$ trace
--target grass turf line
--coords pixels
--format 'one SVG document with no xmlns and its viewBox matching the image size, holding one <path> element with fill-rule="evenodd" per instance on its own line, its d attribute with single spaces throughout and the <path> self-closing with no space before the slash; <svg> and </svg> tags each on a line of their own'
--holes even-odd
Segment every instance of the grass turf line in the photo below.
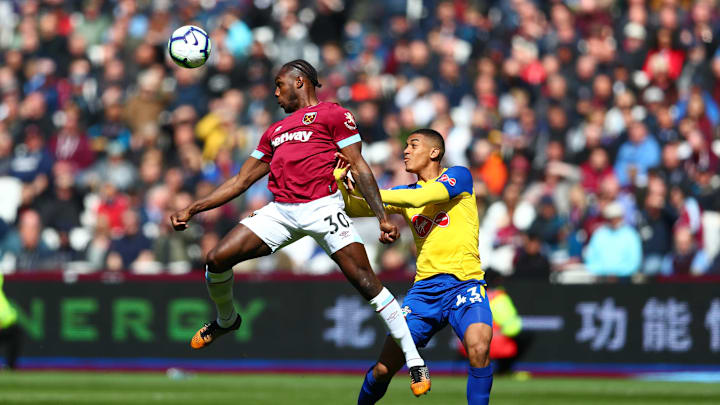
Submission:
<svg viewBox="0 0 720 405">
<path fill-rule="evenodd" d="M 198 374 L 187 379 L 173 380 L 160 373 L 21 372 L 0 372 L 0 404 L 166 404 L 229 403 L 266 405 L 288 403 L 299 405 L 334 404 L 355 404 L 363 376 L 334 375 L 242 374 Z M 526 381 L 517 381 L 506 378 L 495 378 L 491 399 L 492 405 L 590 404 L 632 405 L 695 404 L 720 404 L 720 388 L 715 384 L 662 382 L 610 379 L 575 379 L 537 378 Z M 465 377 L 433 377 L 433 387 L 430 394 L 417 399 L 410 392 L 408 378 L 403 374 L 396 376 L 381 405 L 465 404 Z"/>
</svg>

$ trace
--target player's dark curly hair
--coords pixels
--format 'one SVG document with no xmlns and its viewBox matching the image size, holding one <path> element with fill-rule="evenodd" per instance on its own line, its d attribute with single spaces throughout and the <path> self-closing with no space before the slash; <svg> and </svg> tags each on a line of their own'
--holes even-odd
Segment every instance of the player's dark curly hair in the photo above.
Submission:
<svg viewBox="0 0 720 405">
<path fill-rule="evenodd" d="M 301 59 L 297 59 L 287 63 L 283 65 L 283 70 L 288 69 L 294 69 L 298 71 L 309 80 L 316 87 L 322 87 L 318 80 L 318 75 L 316 70 L 310 63 L 305 60 Z"/>
<path fill-rule="evenodd" d="M 441 161 L 444 155 L 445 151 L 445 146 L 444 139 L 441 134 L 437 131 L 429 128 L 422 128 L 416 130 L 411 133 L 414 134 L 419 134 L 424 136 L 429 139 L 432 144 L 439 149 L 439 155 L 433 160 L 437 161 Z"/>
</svg>

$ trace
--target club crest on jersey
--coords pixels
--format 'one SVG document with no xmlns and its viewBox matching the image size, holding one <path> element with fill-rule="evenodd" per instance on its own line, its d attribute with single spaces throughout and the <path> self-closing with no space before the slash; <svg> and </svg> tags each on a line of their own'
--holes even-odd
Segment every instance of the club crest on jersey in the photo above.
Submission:
<svg viewBox="0 0 720 405">
<path fill-rule="evenodd" d="M 314 122 L 316 118 L 317 114 L 317 112 L 308 112 L 310 113 L 305 113 L 302 120 L 305 125 L 308 125 Z"/>
<path fill-rule="evenodd" d="M 348 129 L 352 131 L 357 129 L 357 125 L 353 116 L 350 112 L 345 112 L 345 116 L 346 120 L 344 124 Z"/>
<path fill-rule="evenodd" d="M 441 182 L 446 182 L 450 184 L 451 186 L 455 186 L 456 182 L 456 179 L 454 178 L 449 177 L 447 174 L 444 174 L 437 180 Z"/>
<path fill-rule="evenodd" d="M 412 217 L 411 220 L 416 233 L 420 238 L 425 238 L 430 232 L 434 226 L 442 227 L 443 228 L 449 226 L 449 217 L 446 212 L 440 210 L 433 219 L 430 218 L 421 214 L 417 214 Z"/>
</svg>

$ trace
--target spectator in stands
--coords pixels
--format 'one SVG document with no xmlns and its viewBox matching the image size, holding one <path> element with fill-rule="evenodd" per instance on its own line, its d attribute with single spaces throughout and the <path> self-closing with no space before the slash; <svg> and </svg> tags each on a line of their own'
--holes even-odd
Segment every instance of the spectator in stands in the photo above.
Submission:
<svg viewBox="0 0 720 405">
<path fill-rule="evenodd" d="M 136 167 L 124 158 L 124 147 L 118 143 L 110 143 L 106 149 L 107 153 L 107 157 L 95 163 L 82 177 L 82 182 L 85 187 L 98 187 L 99 184 L 110 183 L 119 190 L 124 191 L 128 190 L 137 184 L 138 175 Z"/>
<path fill-rule="evenodd" d="M 701 165 L 696 168 L 694 179 L 693 190 L 702 211 L 709 211 L 720 212 L 720 188 L 713 184 L 714 178 L 716 178 L 716 173 L 708 166 Z"/>
<path fill-rule="evenodd" d="M 138 78 L 138 89 L 137 93 L 130 97 L 125 104 L 123 115 L 124 120 L 126 121 L 132 132 L 140 130 L 147 124 L 156 122 L 158 116 L 164 109 L 167 102 L 167 95 L 161 92 L 161 87 L 163 75 L 156 69 L 143 72 Z"/>
<path fill-rule="evenodd" d="M 543 282 L 549 282 L 551 268 L 549 260 L 542 252 L 542 240 L 537 232 L 532 227 L 523 236 L 522 246 L 517 251 L 513 264 L 514 270 L 512 278 L 520 280 L 529 280 Z"/>
<path fill-rule="evenodd" d="M 624 223 L 623 219 L 624 215 L 623 206 L 614 201 L 603 208 L 603 216 L 608 222 L 593 233 L 589 243 L 585 257 L 585 264 L 589 272 L 606 281 L 629 281 L 631 276 L 640 270 L 642 258 L 642 250 L 641 239 L 637 231 L 632 227 Z"/>
<path fill-rule="evenodd" d="M 102 97 L 105 104 L 102 120 L 88 129 L 89 134 L 93 151 L 104 156 L 107 147 L 111 144 L 120 144 L 125 152 L 130 149 L 131 133 L 122 117 L 122 106 L 119 99 L 114 99 L 120 95 L 115 96 L 109 91 Z"/>
<path fill-rule="evenodd" d="M 44 141 L 53 132 L 54 126 L 50 118 L 50 114 L 45 96 L 39 90 L 25 95 L 21 103 L 19 113 L 19 132 L 27 136 L 28 130 L 41 135 Z"/>
<path fill-rule="evenodd" d="M 673 80 L 677 79 L 681 72 L 685 56 L 682 50 L 674 48 L 672 37 L 672 31 L 666 28 L 662 28 L 657 31 L 656 35 L 657 43 L 656 48 L 650 50 L 647 56 L 643 69 L 645 73 L 651 80 L 656 79 L 657 81 L 659 75 L 667 75 L 668 80 Z"/>
<path fill-rule="evenodd" d="M 585 191 L 595 194 L 598 193 L 600 184 L 605 177 L 613 176 L 613 170 L 609 163 L 609 158 L 606 150 L 597 146 L 590 154 L 589 159 L 580 166 L 582 181 L 582 185 Z"/>
<path fill-rule="evenodd" d="M 43 225 L 39 214 L 33 210 L 26 210 L 21 213 L 18 222 L 17 230 L 8 234 L 0 245 L 0 252 L 2 255 L 2 260 L 6 260 L 5 255 L 11 255 L 9 260 L 14 261 L 13 271 L 28 272 L 47 270 L 60 270 L 60 264 L 56 259 L 54 252 L 41 238 L 41 234 Z"/>
<path fill-rule="evenodd" d="M 520 231 L 528 228 L 535 216 L 535 211 L 532 205 L 520 199 L 521 185 L 517 184 L 509 184 L 503 192 L 503 199 L 490 205 L 480 227 L 480 256 L 485 258 L 485 266 L 507 275 L 512 269 L 512 262 L 516 248 L 519 244 Z"/>
<path fill-rule="evenodd" d="M 168 221 L 163 221 L 158 224 L 159 232 L 152 242 L 152 249 L 154 260 L 161 264 L 165 268 L 171 271 L 179 273 L 187 272 L 191 270 L 191 253 L 188 249 L 196 235 L 190 232 L 174 232 Z M 166 210 L 164 218 L 174 212 L 174 208 Z M 183 205 L 180 209 L 185 207 Z"/>
<path fill-rule="evenodd" d="M 508 175 L 507 168 L 500 155 L 500 148 L 485 139 L 480 139 L 474 143 L 472 147 L 471 158 L 472 166 L 479 168 L 474 174 L 481 179 L 482 179 L 491 195 L 496 196 L 501 194 L 507 180 Z"/>
<path fill-rule="evenodd" d="M 123 231 L 123 221 L 122 217 L 124 212 L 129 208 L 131 202 L 128 196 L 118 191 L 113 183 L 107 182 L 100 187 L 99 198 L 99 202 L 96 208 L 95 214 L 99 222 L 102 217 L 107 224 L 112 235 L 120 235 Z"/>
<path fill-rule="evenodd" d="M 646 125 L 640 121 L 636 121 L 631 123 L 628 129 L 628 141 L 622 144 L 619 150 L 615 166 L 615 173 L 622 186 L 633 185 L 631 184 L 644 185 L 647 181 L 647 170 L 656 167 L 660 162 L 661 155 L 659 146 L 656 140 L 647 131 Z"/>
<path fill-rule="evenodd" d="M 144 262 L 149 262 L 153 260 L 152 247 L 152 242 L 141 232 L 138 214 L 130 208 L 122 214 L 122 218 L 124 227 L 122 236 L 112 241 L 108 249 L 107 264 L 107 269 L 115 271 L 135 269 Z"/>
<path fill-rule="evenodd" d="M 74 172 L 72 164 L 66 161 L 60 161 L 55 163 L 52 173 L 54 181 L 52 189 L 38 198 L 37 205 L 44 225 L 57 231 L 68 233 L 73 229 L 80 226 L 80 219 L 83 208 L 83 203 L 75 187 L 75 181 Z"/>
<path fill-rule="evenodd" d="M 60 129 L 50 140 L 48 144 L 49 150 L 55 161 L 64 161 L 69 163 L 75 172 L 79 172 L 88 168 L 94 162 L 94 155 L 88 138 L 81 126 L 80 118 L 80 112 L 76 106 L 71 105 L 64 109 L 63 114 L 64 123 Z"/>
<path fill-rule="evenodd" d="M 17 178 L 26 185 L 24 196 L 25 202 L 29 202 L 37 196 L 44 192 L 48 185 L 52 167 L 52 158 L 45 146 L 44 139 L 39 127 L 33 125 L 26 127 L 24 135 L 24 142 L 16 147 L 12 158 L 10 175 Z"/>
<path fill-rule="evenodd" d="M 642 239 L 643 251 L 643 259 L 642 270 L 643 274 L 652 275 L 660 274 L 666 264 L 668 254 L 671 250 L 673 225 L 676 220 L 676 212 L 672 207 L 665 204 L 666 187 L 664 182 L 659 177 L 651 177 L 648 186 L 648 191 L 644 201 L 643 208 L 640 212 L 637 228 Z"/>
<path fill-rule="evenodd" d="M 623 27 L 624 39 L 621 44 L 620 59 L 624 61 L 625 64 L 630 71 L 636 71 L 642 69 L 647 51 L 645 41 L 647 33 L 645 26 L 643 24 L 636 22 L 630 22 Z"/>
<path fill-rule="evenodd" d="M 530 228 L 540 239 L 543 245 L 543 251 L 551 255 L 560 249 L 564 241 L 566 232 L 565 226 L 565 222 L 558 214 L 555 205 L 553 197 L 549 195 L 545 195 L 540 200 L 536 216 Z"/>
<path fill-rule="evenodd" d="M 671 268 L 666 270 L 665 274 L 672 275 L 691 275 L 695 276 L 705 274 L 710 267 L 711 263 L 700 245 L 699 247 L 689 227 L 681 226 L 674 231 L 674 246 L 672 255 L 670 259 L 671 264 Z"/>
<path fill-rule="evenodd" d="M 658 171 L 659 174 L 668 186 L 689 187 L 691 180 L 688 173 L 683 166 L 683 161 L 680 156 L 680 144 L 676 142 L 668 142 L 663 146 L 662 153 L 662 164 Z"/>
<path fill-rule="evenodd" d="M 678 214 L 678 218 L 674 225 L 675 231 L 682 227 L 687 227 L 697 242 L 698 246 L 702 246 L 703 240 L 702 209 L 694 197 L 680 187 L 675 186 L 670 189 L 669 198 L 669 202 Z"/>
<path fill-rule="evenodd" d="M 197 113 L 201 116 L 207 112 L 208 104 L 208 99 L 203 84 L 200 80 L 200 75 L 196 70 L 177 67 L 174 71 L 175 78 L 177 83 L 175 91 L 176 95 L 169 107 L 172 110 L 182 105 L 191 105 Z"/>
</svg>

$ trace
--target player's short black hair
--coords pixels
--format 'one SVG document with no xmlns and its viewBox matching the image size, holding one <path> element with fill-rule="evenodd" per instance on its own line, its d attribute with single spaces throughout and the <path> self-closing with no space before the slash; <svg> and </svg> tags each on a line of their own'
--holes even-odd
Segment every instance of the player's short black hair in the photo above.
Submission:
<svg viewBox="0 0 720 405">
<path fill-rule="evenodd" d="M 419 134 L 425 137 L 439 149 L 439 155 L 433 160 L 437 161 L 441 161 L 444 155 L 445 151 L 445 146 L 444 139 L 441 134 L 437 131 L 429 128 L 422 128 L 416 130 L 411 133 L 414 134 Z"/>
<path fill-rule="evenodd" d="M 310 63 L 303 59 L 297 59 L 286 63 L 283 65 L 282 70 L 291 69 L 295 69 L 302 75 L 306 78 L 316 87 L 322 87 L 318 80 L 318 75 L 316 69 Z"/>
</svg>

